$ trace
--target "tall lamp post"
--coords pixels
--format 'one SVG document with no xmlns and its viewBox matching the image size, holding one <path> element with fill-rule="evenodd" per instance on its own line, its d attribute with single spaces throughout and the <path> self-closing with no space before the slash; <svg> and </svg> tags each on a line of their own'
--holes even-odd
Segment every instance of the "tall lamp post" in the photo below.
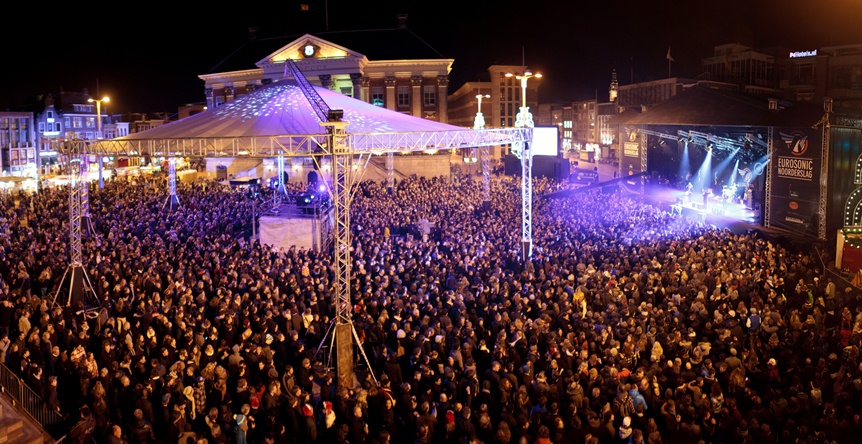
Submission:
<svg viewBox="0 0 862 444">
<path fill-rule="evenodd" d="M 523 143 L 523 147 L 518 146 L 522 143 L 515 143 L 513 147 L 514 154 L 521 159 L 522 169 L 522 261 L 526 263 L 530 259 L 532 252 L 532 182 L 531 178 L 532 162 L 532 153 L 531 149 L 532 139 L 532 133 Z M 533 119 L 526 101 L 527 82 L 531 78 L 541 78 L 542 74 L 538 73 L 534 74 L 528 70 L 524 69 L 523 73 L 519 75 L 511 73 L 506 73 L 506 77 L 514 77 L 520 81 L 521 95 L 521 107 L 516 116 L 515 127 L 524 128 L 534 128 Z"/>
<path fill-rule="evenodd" d="M 490 147 L 486 145 L 480 148 L 481 169 L 483 182 L 483 190 L 482 194 L 483 200 L 483 209 L 486 211 L 490 209 Z M 474 129 L 479 130 L 484 129 L 485 125 L 485 121 L 482 111 L 482 98 L 490 98 L 490 94 L 477 94 L 476 97 L 478 101 L 478 109 L 474 121 Z"/>
<path fill-rule="evenodd" d="M 101 118 L 101 105 L 104 101 L 105 103 L 110 102 L 110 98 L 107 96 L 105 96 L 101 99 L 97 99 L 89 98 L 87 102 L 93 102 L 96 104 L 97 122 L 96 120 L 97 130 L 96 139 L 101 140 L 102 136 L 101 125 L 102 125 Z M 98 160 L 99 174 L 99 188 L 102 189 L 104 188 L 103 172 L 103 156 L 97 156 Z"/>
</svg>

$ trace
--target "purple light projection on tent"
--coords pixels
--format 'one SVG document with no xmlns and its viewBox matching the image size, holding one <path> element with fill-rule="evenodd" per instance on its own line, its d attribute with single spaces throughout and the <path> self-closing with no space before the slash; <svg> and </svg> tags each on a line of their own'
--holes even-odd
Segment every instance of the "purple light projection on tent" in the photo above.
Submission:
<svg viewBox="0 0 862 444">
<path fill-rule="evenodd" d="M 120 138 L 120 140 L 155 139 L 256 137 L 263 136 L 325 134 L 325 130 L 320 124 L 320 120 L 312 106 L 296 83 L 292 79 L 265 86 L 249 94 L 213 109 L 161 126 Z M 348 133 L 358 134 L 377 133 L 452 131 L 465 128 L 416 117 L 373 105 L 318 86 L 313 87 L 331 109 L 341 109 L 344 113 L 343 120 L 350 123 L 346 129 Z"/>
</svg>

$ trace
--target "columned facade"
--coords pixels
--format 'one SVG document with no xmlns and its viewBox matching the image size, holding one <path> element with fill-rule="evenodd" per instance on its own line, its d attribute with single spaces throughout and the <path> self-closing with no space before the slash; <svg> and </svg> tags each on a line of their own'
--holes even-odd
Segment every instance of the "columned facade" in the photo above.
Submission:
<svg viewBox="0 0 862 444">
<path fill-rule="evenodd" d="M 449 79 L 447 75 L 439 75 L 437 78 L 437 95 L 439 106 L 439 116 L 438 120 L 443 123 L 448 123 L 448 89 Z"/>
<path fill-rule="evenodd" d="M 204 80 L 208 107 L 214 108 L 234 100 L 266 84 L 287 80 L 284 62 L 289 59 L 294 61 L 305 77 L 311 83 L 387 109 L 435 121 L 448 122 L 448 108 L 447 103 L 449 75 L 453 59 L 420 59 L 370 60 L 364 55 L 326 40 L 307 34 L 298 39 L 291 41 L 274 53 L 263 54 L 266 58 L 258 62 L 255 67 L 199 76 Z"/>
<path fill-rule="evenodd" d="M 422 83 L 423 78 L 419 75 L 411 75 L 411 104 L 411 114 L 415 116 L 417 115 L 421 115 L 422 111 Z"/>
<path fill-rule="evenodd" d="M 394 110 L 396 109 L 396 76 L 387 76 L 384 78 L 385 92 L 385 106 L 387 109 Z"/>
</svg>

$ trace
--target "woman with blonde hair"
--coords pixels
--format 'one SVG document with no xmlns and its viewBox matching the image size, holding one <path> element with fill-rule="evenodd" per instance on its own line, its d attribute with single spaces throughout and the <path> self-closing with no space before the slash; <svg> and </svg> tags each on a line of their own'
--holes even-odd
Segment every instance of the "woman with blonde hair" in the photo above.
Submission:
<svg viewBox="0 0 862 444">
<path fill-rule="evenodd" d="M 89 403 L 91 411 L 96 423 L 96 427 L 94 435 L 98 437 L 102 437 L 106 436 L 109 424 L 109 415 L 110 417 L 107 395 L 105 388 L 100 380 L 96 380 L 93 384 L 89 394 L 90 401 Z"/>
</svg>

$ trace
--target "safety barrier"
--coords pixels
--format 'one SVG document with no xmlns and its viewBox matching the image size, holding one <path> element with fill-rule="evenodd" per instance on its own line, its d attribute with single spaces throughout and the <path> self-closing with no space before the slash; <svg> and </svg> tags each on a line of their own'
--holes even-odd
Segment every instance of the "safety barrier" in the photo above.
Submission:
<svg viewBox="0 0 862 444">
<path fill-rule="evenodd" d="M 58 438 L 64 435 L 66 431 L 67 425 L 64 417 L 58 412 L 48 409 L 42 398 L 28 386 L 26 385 L 24 381 L 9 368 L 3 364 L 0 364 L 0 389 L 11 396 L 14 402 L 20 406 L 32 419 L 38 423 L 54 438 Z"/>
</svg>

